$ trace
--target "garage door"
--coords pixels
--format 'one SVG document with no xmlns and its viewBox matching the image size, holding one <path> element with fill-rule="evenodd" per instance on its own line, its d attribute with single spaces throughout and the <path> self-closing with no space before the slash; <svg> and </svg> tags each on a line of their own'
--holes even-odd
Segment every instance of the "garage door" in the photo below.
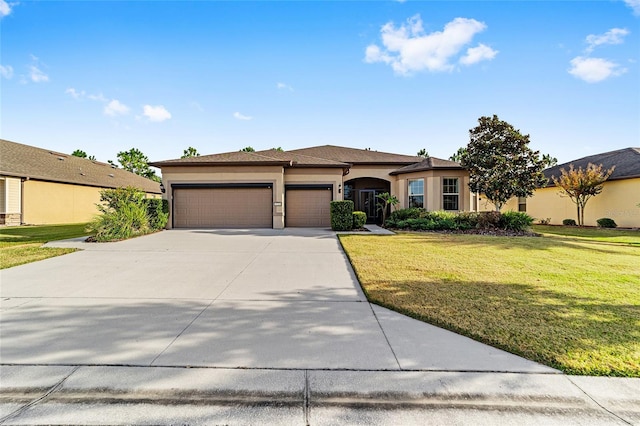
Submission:
<svg viewBox="0 0 640 426">
<path fill-rule="evenodd" d="M 304 186 L 299 187 L 291 186 L 286 187 L 285 202 L 285 221 L 287 227 L 330 227 L 330 203 L 332 200 L 332 186 L 320 186 L 316 187 Z"/>
<path fill-rule="evenodd" d="M 173 227 L 178 228 L 271 228 L 273 223 L 272 214 L 272 191 L 271 186 L 213 187 L 195 187 L 184 186 L 173 188 Z"/>
</svg>

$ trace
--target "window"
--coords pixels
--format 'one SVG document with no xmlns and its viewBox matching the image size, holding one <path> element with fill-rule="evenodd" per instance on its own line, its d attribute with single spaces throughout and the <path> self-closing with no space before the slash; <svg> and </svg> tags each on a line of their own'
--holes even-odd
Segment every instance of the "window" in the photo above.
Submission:
<svg viewBox="0 0 640 426">
<path fill-rule="evenodd" d="M 459 195 L 458 178 L 443 178 L 443 210 L 452 210 L 459 211 Z"/>
<path fill-rule="evenodd" d="M 526 212 L 526 197 L 518 197 L 518 211 L 521 212 Z"/>
<path fill-rule="evenodd" d="M 408 180 L 408 190 L 409 208 L 413 207 L 424 208 L 424 179 L 417 179 L 415 180 Z"/>
</svg>

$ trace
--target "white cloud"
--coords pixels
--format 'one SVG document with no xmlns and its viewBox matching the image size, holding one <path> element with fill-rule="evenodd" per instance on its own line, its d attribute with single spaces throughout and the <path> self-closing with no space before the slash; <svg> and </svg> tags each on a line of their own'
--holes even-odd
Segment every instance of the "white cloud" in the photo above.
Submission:
<svg viewBox="0 0 640 426">
<path fill-rule="evenodd" d="M 69 95 L 73 98 L 77 100 L 82 98 L 86 95 L 85 91 L 78 91 L 74 88 L 69 88 L 65 90 L 65 93 Z"/>
<path fill-rule="evenodd" d="M 467 54 L 460 59 L 460 63 L 464 65 L 471 65 L 480 62 L 484 60 L 491 60 L 497 55 L 498 51 L 491 48 L 481 43 L 476 47 L 467 49 Z"/>
<path fill-rule="evenodd" d="M 234 112 L 233 117 L 239 120 L 252 120 L 253 118 L 254 117 L 244 115 L 239 112 Z"/>
<path fill-rule="evenodd" d="M 0 76 L 1 76 L 7 79 L 11 79 L 13 76 L 13 68 L 10 66 L 4 66 L 0 65 Z"/>
<path fill-rule="evenodd" d="M 109 102 L 104 108 L 104 114 L 111 116 L 124 115 L 129 114 L 130 108 L 124 104 L 119 101 L 114 99 Z"/>
<path fill-rule="evenodd" d="M 49 76 L 46 74 L 36 66 L 35 65 L 31 65 L 30 67 L 29 65 L 29 76 L 31 80 L 32 81 L 36 83 L 47 82 L 49 81 Z"/>
<path fill-rule="evenodd" d="M 588 53 L 592 52 L 595 47 L 606 44 L 622 44 L 624 41 L 624 37 L 630 33 L 627 29 L 614 28 L 601 35 L 595 35 L 591 34 L 586 37 L 586 42 L 589 44 L 586 50 Z"/>
<path fill-rule="evenodd" d="M 0 0 L 0 17 L 3 17 L 9 15 L 11 12 L 12 5 L 11 5 L 4 0 Z"/>
<path fill-rule="evenodd" d="M 485 24 L 474 19 L 462 18 L 457 18 L 446 24 L 443 31 L 436 31 L 428 34 L 424 32 L 423 25 L 420 15 L 415 15 L 397 28 L 390 22 L 381 27 L 381 37 L 384 50 L 374 44 L 367 46 L 365 53 L 365 63 L 383 62 L 390 65 L 396 73 L 404 75 L 417 71 L 451 71 L 455 68 L 452 62 L 461 51 L 464 46 L 470 43 L 475 35 L 487 28 Z M 470 52 L 462 59 L 468 64 L 491 59 L 498 53 L 485 45 L 481 45 Z"/>
<path fill-rule="evenodd" d="M 624 0 L 625 4 L 630 8 L 633 10 L 634 15 L 640 15 L 640 0 Z"/>
<path fill-rule="evenodd" d="M 91 100 L 103 102 L 107 102 L 109 101 L 108 99 L 104 97 L 102 93 L 100 93 L 96 95 L 92 94 L 87 95 L 87 98 Z M 84 91 L 83 92 L 84 94 Z"/>
<path fill-rule="evenodd" d="M 283 90 L 287 90 L 293 92 L 294 90 L 291 86 L 281 82 L 278 82 L 276 86 L 278 89 Z"/>
<path fill-rule="evenodd" d="M 161 122 L 169 119 L 172 117 L 170 113 L 164 106 L 160 105 L 155 106 L 149 105 L 144 105 L 143 110 L 144 110 L 143 114 L 149 121 L 156 122 Z"/>
<path fill-rule="evenodd" d="M 601 58 L 577 57 L 571 60 L 571 68 L 567 71 L 574 76 L 589 83 L 594 83 L 602 81 L 612 77 L 618 76 L 628 71 L 624 68 L 622 68 L 617 64 Z"/>
</svg>

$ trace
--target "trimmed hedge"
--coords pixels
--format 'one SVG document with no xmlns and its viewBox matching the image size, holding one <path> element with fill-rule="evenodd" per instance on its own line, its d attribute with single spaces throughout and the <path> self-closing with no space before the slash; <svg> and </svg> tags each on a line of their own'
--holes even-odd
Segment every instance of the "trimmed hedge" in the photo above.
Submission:
<svg viewBox="0 0 640 426">
<path fill-rule="evenodd" d="M 353 214 L 353 229 L 362 229 L 366 223 L 367 217 L 366 213 L 361 211 L 355 211 L 351 214 Z"/>
<path fill-rule="evenodd" d="M 562 222 L 563 225 L 568 226 L 576 226 L 577 224 L 575 220 L 573 219 L 564 219 Z"/>
<path fill-rule="evenodd" d="M 613 219 L 609 218 L 601 218 L 597 220 L 597 222 L 598 226 L 604 228 L 616 228 L 617 226 L 616 222 Z"/>
<path fill-rule="evenodd" d="M 331 201 L 330 205 L 331 227 L 333 231 L 348 231 L 352 229 L 353 223 L 353 217 L 354 203 L 350 200 L 345 200 L 343 201 Z"/>
<path fill-rule="evenodd" d="M 385 223 L 387 228 L 418 230 L 458 230 L 481 229 L 501 229 L 519 232 L 527 230 L 533 224 L 533 218 L 522 212 L 507 212 L 503 214 L 494 211 L 484 212 L 462 212 L 458 213 L 442 211 L 429 211 L 419 208 L 409 208 L 394 211 Z"/>
</svg>

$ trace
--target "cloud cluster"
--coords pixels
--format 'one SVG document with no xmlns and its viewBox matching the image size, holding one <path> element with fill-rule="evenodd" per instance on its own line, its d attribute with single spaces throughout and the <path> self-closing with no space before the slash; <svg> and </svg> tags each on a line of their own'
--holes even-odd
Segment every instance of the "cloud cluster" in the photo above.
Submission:
<svg viewBox="0 0 640 426">
<path fill-rule="evenodd" d="M 0 65 L 0 76 L 4 77 L 2 78 L 11 79 L 13 76 L 13 68 L 10 66 L 4 66 Z"/>
<path fill-rule="evenodd" d="M 12 9 L 12 6 L 4 0 L 0 0 L 0 18 L 7 16 L 11 13 Z"/>
<path fill-rule="evenodd" d="M 615 45 L 624 43 L 624 37 L 631 33 L 627 29 L 619 28 L 613 28 L 603 34 L 591 34 L 587 36 L 585 40 L 587 45 L 583 55 L 575 57 L 570 61 L 571 67 L 568 71 L 568 73 L 588 83 L 595 83 L 624 74 L 628 70 L 615 62 L 602 58 L 588 57 L 596 48 L 606 45 Z"/>
<path fill-rule="evenodd" d="M 78 90 L 74 88 L 66 88 L 65 93 L 74 99 L 79 101 L 86 99 L 102 103 L 104 104 L 103 113 L 107 116 L 113 117 L 130 115 L 131 108 L 117 99 L 110 99 L 105 97 L 102 93 L 96 94 L 89 94 L 83 90 Z M 151 122 L 164 122 L 172 117 L 171 113 L 162 105 L 153 106 L 151 105 L 144 105 L 142 115 L 144 117 Z"/>
<path fill-rule="evenodd" d="M 278 82 L 276 86 L 279 90 L 287 90 L 292 92 L 294 91 L 293 87 L 287 84 L 280 82 Z"/>
<path fill-rule="evenodd" d="M 404 75 L 421 71 L 441 72 L 455 70 L 455 63 L 468 66 L 482 61 L 494 59 L 498 52 L 484 44 L 479 44 L 475 47 L 469 47 L 461 57 L 460 55 L 464 47 L 472 42 L 475 35 L 485 30 L 487 26 L 482 22 L 472 19 L 458 17 L 446 24 L 443 30 L 430 33 L 425 33 L 420 15 L 415 15 L 397 28 L 392 21 L 386 24 L 380 30 L 383 48 L 375 44 L 369 45 L 365 51 L 365 62 L 370 63 L 381 62 L 390 65 L 397 74 Z"/>
<path fill-rule="evenodd" d="M 635 16 L 640 16 L 640 0 L 624 0 L 625 4 L 630 8 L 631 8 Z"/>
</svg>

